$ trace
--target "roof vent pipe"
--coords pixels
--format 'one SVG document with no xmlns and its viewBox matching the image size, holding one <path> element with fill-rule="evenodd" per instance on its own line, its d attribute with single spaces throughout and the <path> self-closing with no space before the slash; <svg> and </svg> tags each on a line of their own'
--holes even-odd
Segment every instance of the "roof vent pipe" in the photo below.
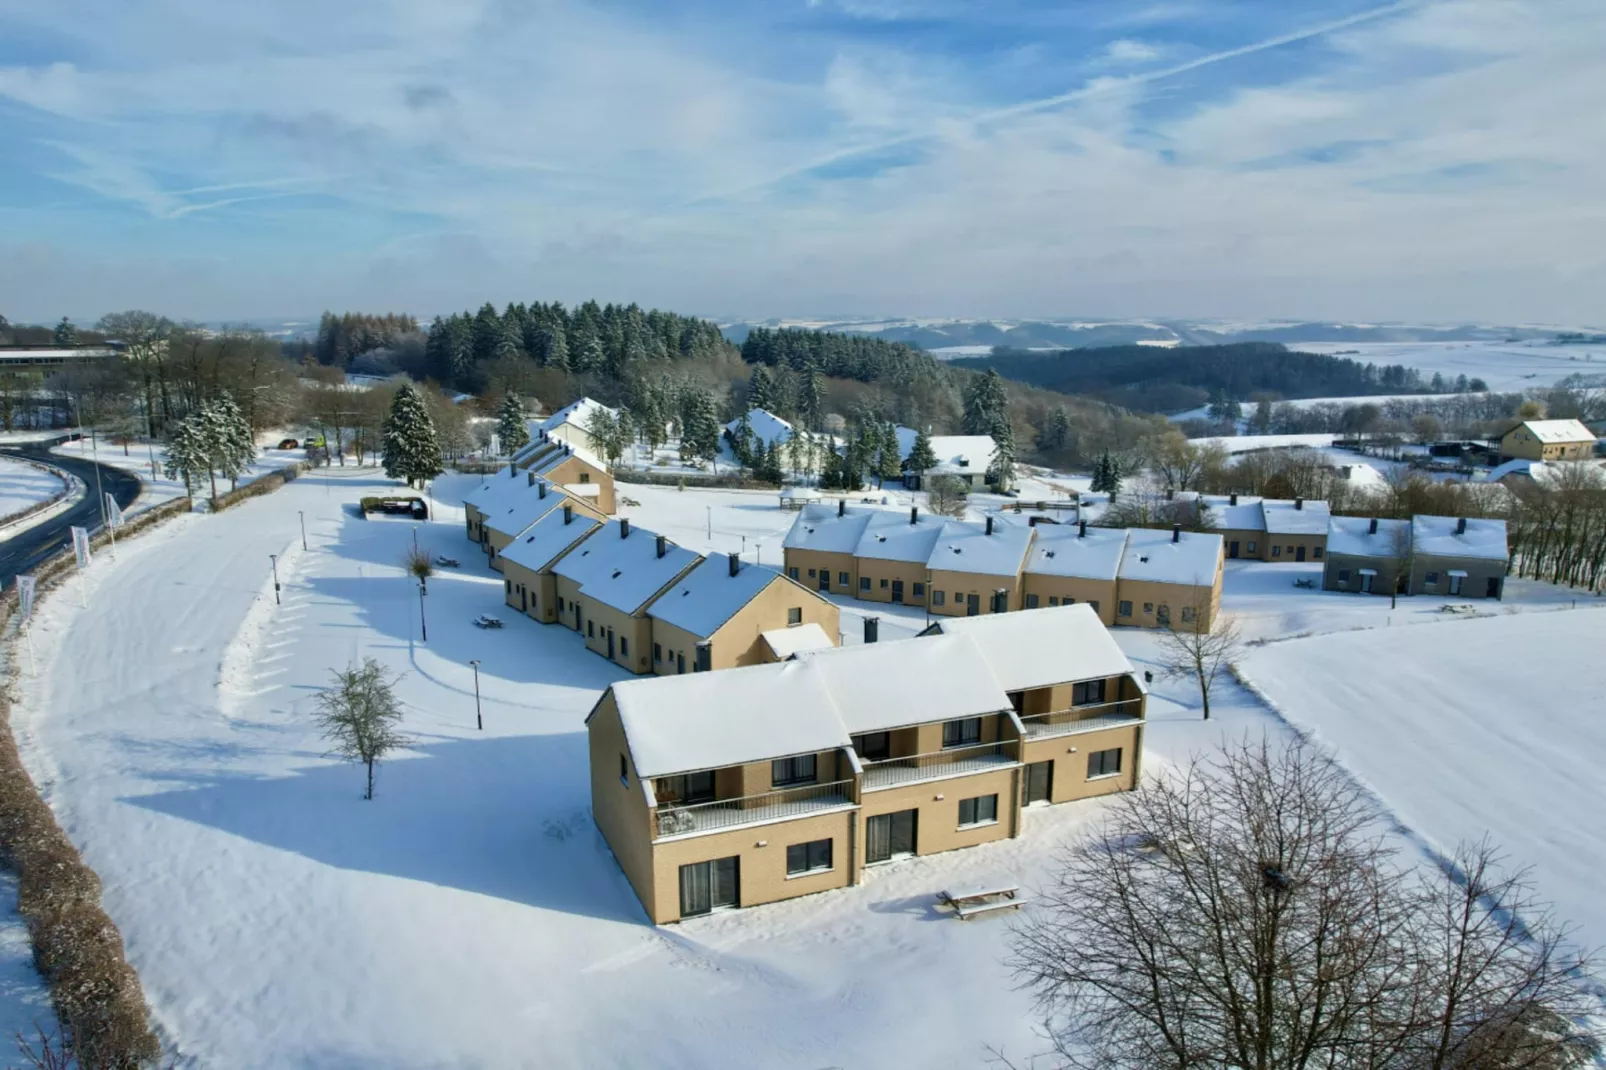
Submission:
<svg viewBox="0 0 1606 1070">
<path fill-rule="evenodd" d="M 664 557 L 667 551 L 666 537 L 660 534 L 656 538 L 655 542 L 656 556 L 660 558 Z"/>
<path fill-rule="evenodd" d="M 628 518 L 622 518 L 619 525 L 620 535 L 621 539 L 627 539 L 630 532 L 630 522 Z"/>
<path fill-rule="evenodd" d="M 1459 517 L 1457 520 L 1456 534 L 1460 535 L 1466 533 L 1467 519 L 1464 517 Z"/>
<path fill-rule="evenodd" d="M 571 523 L 573 518 L 573 507 L 569 504 L 565 504 L 563 507 L 564 524 L 567 525 Z"/>
<path fill-rule="evenodd" d="M 1376 534 L 1378 530 L 1378 519 L 1374 517 L 1370 519 L 1368 534 Z"/>
<path fill-rule="evenodd" d="M 874 616 L 868 616 L 864 618 L 863 631 L 863 641 L 867 644 L 878 642 L 878 632 L 879 618 Z"/>
<path fill-rule="evenodd" d="M 1078 525 L 1078 538 L 1085 538 L 1087 527 L 1087 520 L 1079 520 Z"/>
<path fill-rule="evenodd" d="M 1180 543 L 1181 525 L 1179 524 L 1173 524 L 1172 529 L 1172 543 Z"/>
<path fill-rule="evenodd" d="M 917 524 L 918 520 L 918 506 L 912 506 L 910 512 L 910 524 L 913 525 Z"/>
<path fill-rule="evenodd" d="M 538 483 L 538 494 L 539 498 L 544 499 L 547 495 L 548 485 L 544 480 Z"/>
<path fill-rule="evenodd" d="M 736 577 L 740 570 L 740 559 L 739 555 L 735 553 L 728 554 L 728 569 L 730 577 Z"/>
<path fill-rule="evenodd" d="M 985 529 L 985 534 L 990 537 L 994 531 L 994 519 L 991 515 L 986 518 Z"/>
<path fill-rule="evenodd" d="M 1303 510 L 1303 497 L 1296 497 L 1294 503 L 1295 510 Z"/>
</svg>

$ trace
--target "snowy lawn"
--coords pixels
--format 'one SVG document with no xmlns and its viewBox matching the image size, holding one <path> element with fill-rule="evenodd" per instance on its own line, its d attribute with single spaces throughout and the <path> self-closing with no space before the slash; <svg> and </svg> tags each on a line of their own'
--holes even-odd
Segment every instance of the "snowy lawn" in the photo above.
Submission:
<svg viewBox="0 0 1606 1070">
<path fill-rule="evenodd" d="M 87 437 L 52 448 L 53 453 L 95 460 L 102 464 L 130 472 L 138 476 L 144 485 L 135 506 L 124 511 L 131 514 L 185 495 L 183 481 L 168 478 L 163 470 L 166 458 L 165 448 L 159 444 L 135 443 L 125 448 L 101 439 L 92 444 Z M 259 449 L 257 459 L 240 478 L 239 485 L 245 485 L 264 475 L 305 459 L 304 450 Z M 203 480 L 194 493 L 204 498 L 210 491 L 210 484 Z M 228 481 L 219 479 L 218 488 L 220 494 L 230 489 Z M 279 436 L 269 436 L 276 442 Z"/>
<path fill-rule="evenodd" d="M 1599 765 L 1606 748 L 1606 673 L 1599 656 L 1606 643 L 1606 609 L 1593 606 L 1576 611 L 1522 613 L 1416 627 L 1298 639 L 1258 648 L 1240 670 L 1291 721 L 1315 734 L 1431 851 L 1450 852 L 1459 841 L 1490 835 L 1517 865 L 1531 865 L 1539 896 L 1553 901 L 1560 917 L 1577 924 L 1585 947 L 1606 944 L 1606 901 L 1599 892 L 1606 859 L 1606 784 Z"/>
<path fill-rule="evenodd" d="M 16 458 L 0 456 L 0 523 L 35 506 L 63 495 L 68 488 L 61 478 L 49 471 Z"/>
</svg>

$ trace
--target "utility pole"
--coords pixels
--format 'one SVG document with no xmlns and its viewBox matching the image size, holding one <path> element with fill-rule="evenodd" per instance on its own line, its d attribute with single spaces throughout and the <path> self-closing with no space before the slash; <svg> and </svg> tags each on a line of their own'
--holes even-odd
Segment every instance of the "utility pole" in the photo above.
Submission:
<svg viewBox="0 0 1606 1070">
<path fill-rule="evenodd" d="M 476 713 L 477 729 L 483 731 L 483 717 L 482 719 L 478 668 L 479 670 L 480 661 L 476 659 L 469 661 L 474 670 L 474 683 L 476 706 Z"/>
<path fill-rule="evenodd" d="M 276 569 L 276 559 L 278 555 L 274 554 L 270 554 L 270 561 L 272 569 L 274 582 L 274 592 L 276 605 L 282 605 L 280 595 L 280 584 Z"/>
</svg>

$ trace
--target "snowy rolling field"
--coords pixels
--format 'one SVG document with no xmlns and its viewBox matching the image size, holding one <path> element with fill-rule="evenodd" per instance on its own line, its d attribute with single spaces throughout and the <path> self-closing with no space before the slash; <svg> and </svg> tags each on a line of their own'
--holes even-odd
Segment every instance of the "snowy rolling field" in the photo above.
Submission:
<svg viewBox="0 0 1606 1070">
<path fill-rule="evenodd" d="M 52 453 L 95 460 L 102 464 L 130 472 L 138 476 L 143 484 L 141 494 L 135 506 L 124 512 L 133 513 L 184 496 L 185 490 L 182 480 L 168 478 L 163 469 L 166 459 L 165 449 L 159 445 L 133 444 L 126 449 L 103 440 L 92 444 L 87 438 L 63 444 L 52 449 Z M 238 483 L 243 486 L 262 476 L 304 459 L 304 452 L 300 450 L 263 449 L 259 447 L 257 459 L 241 477 Z M 209 493 L 210 485 L 204 480 L 194 489 L 197 495 L 203 497 Z M 219 494 L 230 488 L 227 480 L 218 480 Z"/>
<path fill-rule="evenodd" d="M 67 489 L 61 478 L 46 470 L 18 459 L 0 455 L 0 522 L 59 496 Z"/>
<path fill-rule="evenodd" d="M 1606 677 L 1598 657 L 1606 638 L 1606 606 L 1567 612 L 1529 613 L 1291 640 L 1257 649 L 1242 666 L 1243 675 L 1289 719 L 1335 750 L 1340 760 L 1383 801 L 1397 819 L 1433 850 L 1452 851 L 1458 841 L 1491 835 L 1515 864 L 1531 866 L 1540 897 L 1553 901 L 1560 917 L 1578 925 L 1581 945 L 1598 947 L 1606 942 L 1606 902 L 1599 893 L 1606 841 L 1599 817 L 1606 812 L 1606 782 L 1600 774 L 1600 755 L 1606 752 Z"/>
<path fill-rule="evenodd" d="M 1006 879 L 1031 889 L 1052 873 L 1055 849 L 1100 817 L 1099 802 L 1029 812 L 1023 838 L 874 870 L 858 888 L 653 929 L 590 823 L 583 716 L 619 671 L 561 627 L 539 625 L 502 606 L 502 582 L 464 535 L 459 498 L 476 480 L 444 476 L 436 485 L 437 516 L 429 523 L 358 519 L 350 503 L 390 483 L 372 470 L 319 472 L 217 516 L 190 514 L 123 545 L 43 603 L 35 635 L 40 675 L 21 679 L 13 720 L 29 768 L 105 885 L 105 906 L 121 927 L 165 1041 L 186 1065 L 246 1067 L 521 1067 L 536 1053 L 558 1065 L 682 1067 L 985 1066 L 990 1045 L 1020 1061 L 1043 1049 L 1028 1002 L 1004 966 L 1008 923 L 956 923 L 933 907 L 941 887 Z M 1293 589 L 1299 568 L 1234 562 L 1225 600 L 1253 635 L 1354 628 L 1387 638 L 1444 631 L 1437 601 L 1366 599 Z M 415 746 L 379 771 L 377 800 L 361 801 L 361 770 L 327 758 L 310 710 L 331 668 L 365 654 L 398 673 Z M 633 520 L 697 550 L 738 551 L 777 566 L 780 538 L 793 519 L 769 494 L 620 485 Z M 1187 683 L 1157 678 L 1144 759 L 1150 771 L 1243 731 L 1285 733 L 1283 722 L 1246 689 L 1221 683 L 1207 724 Z M 419 638 L 419 599 L 399 563 L 416 530 L 420 545 L 463 561 L 429 582 L 427 644 Z M 845 641 L 858 642 L 863 614 L 881 616 L 883 642 L 911 636 L 925 624 L 923 610 L 843 601 Z M 1117 628 L 1117 638 L 1140 668 L 1157 666 L 1153 634 Z M 1513 611 L 1560 599 L 1514 586 Z M 284 605 L 274 605 L 267 555 L 277 554 Z M 477 659 L 485 730 L 476 730 L 472 659 Z M 504 618 L 500 633 L 470 626 L 481 612 Z"/>
<path fill-rule="evenodd" d="M 1483 379 L 1492 392 L 1508 392 L 1548 386 L 1572 374 L 1606 375 L 1606 345 L 1579 345 L 1557 346 L 1533 342 L 1511 343 L 1470 341 L 1464 342 L 1365 343 L 1289 343 L 1290 349 L 1316 353 L 1341 354 L 1359 362 L 1383 365 L 1397 364 L 1416 369 L 1426 378 L 1437 372 L 1452 380 L 1460 374 Z"/>
</svg>

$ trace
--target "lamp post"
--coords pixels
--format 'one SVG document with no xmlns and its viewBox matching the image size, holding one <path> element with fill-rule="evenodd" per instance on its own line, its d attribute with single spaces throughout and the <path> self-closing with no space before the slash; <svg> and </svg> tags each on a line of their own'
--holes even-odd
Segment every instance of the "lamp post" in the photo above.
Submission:
<svg viewBox="0 0 1606 1070">
<path fill-rule="evenodd" d="M 420 604 L 421 630 L 421 637 L 423 642 L 427 642 L 427 622 L 425 614 L 425 604 L 424 599 L 428 592 L 422 577 L 419 582 Z"/>
<path fill-rule="evenodd" d="M 478 730 L 483 730 L 483 721 L 481 707 L 478 670 L 480 663 L 479 659 L 469 661 L 474 670 L 474 683 L 476 706 L 476 721 Z"/>
<path fill-rule="evenodd" d="M 281 605 L 280 592 L 280 584 L 276 569 L 276 559 L 278 555 L 274 554 L 270 554 L 270 562 L 273 574 L 275 601 L 276 605 Z"/>
<path fill-rule="evenodd" d="M 301 538 L 304 552 L 307 549 L 307 545 L 305 529 L 304 515 L 304 511 L 297 510 L 300 521 Z"/>
</svg>

